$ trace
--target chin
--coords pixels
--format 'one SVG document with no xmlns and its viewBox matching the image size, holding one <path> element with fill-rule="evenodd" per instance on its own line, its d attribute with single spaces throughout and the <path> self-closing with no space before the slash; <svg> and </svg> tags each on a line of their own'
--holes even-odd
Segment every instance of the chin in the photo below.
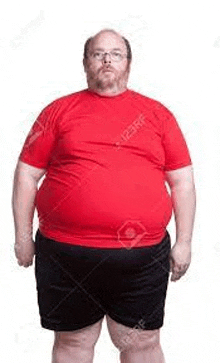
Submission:
<svg viewBox="0 0 220 363">
<path fill-rule="evenodd" d="M 98 88 L 104 89 L 113 88 L 117 85 L 117 82 L 114 80 L 104 79 L 106 80 L 100 79 L 98 80 L 97 80 L 96 84 Z"/>
<path fill-rule="evenodd" d="M 107 83 L 109 84 L 99 84 L 97 88 L 103 91 L 106 90 L 114 88 L 115 85 L 111 83 Z"/>
</svg>

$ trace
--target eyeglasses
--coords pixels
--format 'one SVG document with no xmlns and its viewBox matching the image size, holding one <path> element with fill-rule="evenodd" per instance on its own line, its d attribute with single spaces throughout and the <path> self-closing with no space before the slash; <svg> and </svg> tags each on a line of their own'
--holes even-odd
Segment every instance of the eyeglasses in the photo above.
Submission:
<svg viewBox="0 0 220 363">
<path fill-rule="evenodd" d="M 125 54 L 120 53 L 120 52 L 115 51 L 107 52 L 97 51 L 93 53 L 90 56 L 95 59 L 100 61 L 104 58 L 106 54 L 109 54 L 111 58 L 111 60 L 116 61 L 114 62 L 118 62 L 120 61 L 124 58 L 128 56 Z"/>
</svg>

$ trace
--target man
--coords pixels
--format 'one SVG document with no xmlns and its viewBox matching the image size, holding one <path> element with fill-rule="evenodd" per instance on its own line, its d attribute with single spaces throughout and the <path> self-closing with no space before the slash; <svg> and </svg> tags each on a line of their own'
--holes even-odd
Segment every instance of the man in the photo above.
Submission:
<svg viewBox="0 0 220 363">
<path fill-rule="evenodd" d="M 35 122 L 24 144 L 15 172 L 13 198 L 13 209 L 15 224 L 15 251 L 19 265 L 26 267 L 31 265 L 36 254 L 35 266 L 40 314 L 42 327 L 55 331 L 55 340 L 52 354 L 54 363 L 75 362 L 92 363 L 94 354 L 94 348 L 100 334 L 103 318 L 106 314 L 107 325 L 112 341 L 119 350 L 121 363 L 164 362 L 164 357 L 159 341 L 160 329 L 163 324 L 164 308 L 169 271 L 173 272 L 170 281 L 177 281 L 189 268 L 191 257 L 191 243 L 195 211 L 195 193 L 192 164 L 184 138 L 174 116 L 160 103 L 127 88 L 132 56 L 129 41 L 113 30 L 105 28 L 85 43 L 83 64 L 89 88 L 60 98 L 45 108 Z M 166 229 L 174 208 L 176 227 L 176 241 L 171 250 L 169 234 Z M 34 244 L 32 238 L 32 221 L 36 204 L 38 212 L 39 226 Z M 47 173 L 39 190 L 37 186 L 39 179 Z M 171 197 L 167 192 L 165 181 L 170 185 Z"/>
</svg>

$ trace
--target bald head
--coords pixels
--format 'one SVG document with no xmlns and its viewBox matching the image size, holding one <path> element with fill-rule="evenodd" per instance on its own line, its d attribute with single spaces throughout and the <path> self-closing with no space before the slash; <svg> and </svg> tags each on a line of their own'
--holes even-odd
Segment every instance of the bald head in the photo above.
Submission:
<svg viewBox="0 0 220 363">
<path fill-rule="evenodd" d="M 88 38 L 84 45 L 84 62 L 87 57 L 88 57 L 88 53 L 90 50 L 95 41 L 99 39 L 103 34 L 107 34 L 109 33 L 111 34 L 121 42 L 122 46 L 126 50 L 128 62 L 130 63 L 132 58 L 132 54 L 130 44 L 128 40 L 120 34 L 113 29 L 106 28 L 104 29 L 103 29 L 97 33 L 92 37 Z"/>
<path fill-rule="evenodd" d="M 96 92 L 108 95 L 113 95 L 121 93 L 126 89 L 130 70 L 131 56 L 130 47 L 126 46 L 128 44 L 121 35 L 112 29 L 103 29 L 95 35 L 87 40 L 84 47 L 84 54 L 83 63 L 85 72 L 87 77 L 87 81 L 89 88 L 95 90 Z"/>
</svg>

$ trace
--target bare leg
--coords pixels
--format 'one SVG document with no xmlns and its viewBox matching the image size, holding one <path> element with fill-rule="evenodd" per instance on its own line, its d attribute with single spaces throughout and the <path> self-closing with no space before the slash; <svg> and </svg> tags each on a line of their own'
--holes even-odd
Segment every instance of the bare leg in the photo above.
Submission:
<svg viewBox="0 0 220 363">
<path fill-rule="evenodd" d="M 107 315 L 106 317 L 107 321 L 107 325 L 112 341 L 116 347 L 120 350 L 120 363 L 165 363 L 164 355 L 163 354 L 160 343 L 160 329 L 150 330 L 146 330 L 130 328 L 118 323 L 112 319 Z"/>
<path fill-rule="evenodd" d="M 139 350 L 140 351 L 133 351 L 121 352 L 120 355 L 120 362 L 123 363 L 165 363 L 165 361 L 163 353 L 160 344 L 158 344 L 151 348 Z"/>
<path fill-rule="evenodd" d="M 99 336 L 101 331 L 101 327 L 103 319 L 94 324 L 82 329 L 74 331 L 68 332 L 55 332 L 55 339 L 52 354 L 52 363 L 92 363 L 94 355 L 94 348 Z"/>
</svg>

